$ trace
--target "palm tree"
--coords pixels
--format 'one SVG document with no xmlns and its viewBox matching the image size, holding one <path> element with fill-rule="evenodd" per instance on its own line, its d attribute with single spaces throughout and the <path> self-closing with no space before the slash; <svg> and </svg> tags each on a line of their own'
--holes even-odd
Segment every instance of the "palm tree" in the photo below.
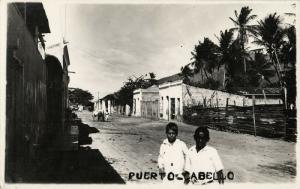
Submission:
<svg viewBox="0 0 300 189">
<path fill-rule="evenodd" d="M 289 26 L 285 31 L 287 39 L 284 43 L 282 49 L 281 48 L 282 62 L 283 62 L 285 67 L 287 66 L 294 67 L 295 67 L 296 61 L 296 31 L 295 26 Z"/>
<path fill-rule="evenodd" d="M 283 46 L 284 42 L 285 32 L 283 28 L 281 27 L 282 21 L 280 17 L 280 16 L 275 13 L 269 15 L 263 20 L 258 21 L 258 26 L 257 24 L 256 29 L 253 33 L 255 38 L 254 43 L 255 43 L 262 46 L 266 48 L 268 54 L 274 67 L 279 80 L 281 86 L 283 87 L 283 83 L 281 74 L 282 72 L 278 56 L 280 50 Z"/>
<path fill-rule="evenodd" d="M 243 53 L 245 53 L 245 44 L 248 40 L 248 33 L 253 31 L 254 27 L 253 25 L 249 25 L 249 22 L 256 18 L 258 16 L 256 15 L 251 15 L 252 9 L 251 10 L 248 6 L 246 7 L 242 7 L 239 14 L 238 13 L 235 9 L 235 19 L 229 17 L 231 21 L 235 24 L 236 27 L 231 29 L 234 31 L 238 31 L 238 39 L 240 43 L 241 48 Z M 244 67 L 244 72 L 246 73 L 247 70 L 246 65 L 246 61 L 244 57 L 243 61 Z"/>
<path fill-rule="evenodd" d="M 247 79 L 246 74 L 243 73 L 243 65 L 239 63 L 243 61 L 244 57 L 247 57 L 243 53 L 238 40 L 234 40 L 230 46 L 229 45 L 228 60 L 229 60 L 228 63 L 226 71 L 226 81 L 225 88 L 230 92 L 234 92 L 236 87 L 242 87 L 247 86 Z"/>
<path fill-rule="evenodd" d="M 297 104 L 295 103 L 296 95 L 296 31 L 294 26 L 291 26 L 286 29 L 286 39 L 287 39 L 284 43 L 283 47 L 281 50 L 281 61 L 283 62 L 284 66 L 284 75 L 283 79 L 285 82 L 287 90 L 287 103 L 290 104 Z"/>
<path fill-rule="evenodd" d="M 193 75 L 193 72 L 191 68 L 190 69 L 190 64 L 188 64 L 182 67 L 181 68 L 181 73 L 183 77 L 184 75 L 184 78 L 188 78 L 188 77 Z"/>
<path fill-rule="evenodd" d="M 261 52 L 257 51 L 258 52 L 255 52 L 254 56 L 250 62 L 249 74 L 250 84 L 251 86 L 256 87 L 260 84 L 259 82 L 261 78 L 264 78 L 265 82 L 266 81 L 271 85 L 272 83 L 270 79 L 270 78 L 274 76 L 274 72 L 271 69 L 272 64 L 266 59 L 266 55 Z"/>
<path fill-rule="evenodd" d="M 219 69 L 221 65 L 224 65 L 224 72 L 223 87 L 225 87 L 226 75 L 226 73 L 229 67 L 230 61 L 231 63 L 230 54 L 230 48 L 234 41 L 233 38 L 233 32 L 231 31 L 226 30 L 223 32 L 224 31 L 220 31 L 220 37 L 217 37 L 219 41 L 219 51 L 221 56 L 220 56 L 218 68 Z"/>
<path fill-rule="evenodd" d="M 201 72 L 201 73 L 205 75 L 207 79 L 209 78 L 208 74 L 212 74 L 214 70 L 217 66 L 217 61 L 218 57 L 217 54 L 218 50 L 218 46 L 212 42 L 209 38 L 204 38 L 204 40 L 202 44 L 199 40 L 199 44 L 195 46 L 195 48 L 193 52 L 191 52 L 192 56 L 192 58 L 190 59 L 195 60 L 191 63 L 194 67 L 194 72 L 197 73 Z"/>
</svg>

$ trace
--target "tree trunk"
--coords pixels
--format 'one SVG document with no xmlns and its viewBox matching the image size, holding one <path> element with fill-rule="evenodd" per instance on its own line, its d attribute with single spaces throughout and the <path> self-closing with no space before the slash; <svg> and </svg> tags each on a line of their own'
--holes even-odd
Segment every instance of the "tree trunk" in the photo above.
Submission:
<svg viewBox="0 0 300 189">
<path fill-rule="evenodd" d="M 205 69 L 203 69 L 206 77 L 208 79 L 209 78 Z"/>
<path fill-rule="evenodd" d="M 226 76 L 226 70 L 224 66 L 224 72 L 223 83 L 223 87 L 225 90 L 225 86 Z"/>
<path fill-rule="evenodd" d="M 244 73 L 246 73 L 247 69 L 246 63 L 244 55 L 243 54 L 243 59 L 244 69 Z"/>
<path fill-rule="evenodd" d="M 282 80 L 281 73 L 279 73 L 277 66 L 279 63 L 277 58 L 276 60 L 276 54 L 275 51 L 273 56 L 273 53 L 270 53 L 270 56 L 274 67 L 278 78 L 279 79 L 280 87 L 284 87 L 283 86 Z M 275 55 L 275 59 L 274 57 Z"/>
</svg>

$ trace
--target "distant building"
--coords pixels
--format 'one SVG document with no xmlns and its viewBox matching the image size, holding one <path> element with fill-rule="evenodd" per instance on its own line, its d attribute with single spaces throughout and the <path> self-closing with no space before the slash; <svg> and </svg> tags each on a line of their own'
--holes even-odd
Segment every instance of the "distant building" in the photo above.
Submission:
<svg viewBox="0 0 300 189">
<path fill-rule="evenodd" d="M 218 107 L 225 107 L 230 105 L 235 106 L 252 106 L 252 102 L 253 95 L 256 99 L 255 104 L 282 104 L 279 91 L 275 89 L 264 89 L 253 91 L 244 91 L 237 94 L 231 94 L 223 91 L 207 89 L 193 86 L 186 84 L 182 75 L 179 73 L 158 80 L 158 86 L 155 85 L 146 89 L 138 89 L 134 91 L 133 98 L 133 115 L 137 116 L 153 118 L 157 117 L 156 111 L 158 108 L 158 117 L 167 120 L 177 120 L 181 121 L 183 119 L 184 111 L 184 107 L 195 106 L 209 107 L 213 108 Z"/>
<path fill-rule="evenodd" d="M 159 111 L 158 107 L 159 103 L 159 90 L 158 86 L 154 85 L 146 89 L 138 89 L 133 92 L 133 110 L 132 115 L 135 116 L 140 116 L 150 118 L 159 118 Z"/>
<path fill-rule="evenodd" d="M 177 119 L 181 119 L 181 117 L 183 113 L 183 87 L 182 89 L 183 83 L 183 78 L 180 74 L 176 74 L 171 76 L 163 78 L 159 80 L 158 81 L 159 87 L 159 97 L 160 101 L 159 106 L 160 114 L 160 118 L 168 120 Z"/>
<path fill-rule="evenodd" d="M 108 112 L 110 114 L 123 111 L 123 108 L 120 107 L 116 105 L 116 100 L 117 102 L 118 98 L 115 94 L 110 94 L 100 99 L 95 100 L 94 103 L 94 109 L 95 111 L 99 111 L 103 113 Z"/>
</svg>

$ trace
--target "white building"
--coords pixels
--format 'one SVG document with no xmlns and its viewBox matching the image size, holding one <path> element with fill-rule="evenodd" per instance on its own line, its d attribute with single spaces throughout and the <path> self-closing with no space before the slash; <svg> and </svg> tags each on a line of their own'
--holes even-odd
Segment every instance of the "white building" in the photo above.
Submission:
<svg viewBox="0 0 300 189">
<path fill-rule="evenodd" d="M 180 120 L 183 113 L 183 92 L 182 88 L 183 82 L 182 77 L 178 74 L 172 76 L 163 78 L 159 80 L 159 97 L 160 101 L 159 106 L 160 114 L 160 118 L 168 120 L 176 119 Z"/>
<path fill-rule="evenodd" d="M 238 106 L 252 106 L 253 102 L 253 95 L 256 98 L 255 103 L 256 105 L 263 104 L 282 104 L 282 100 L 280 98 L 278 94 L 268 94 L 260 95 L 262 94 L 243 95 L 231 94 L 226 92 L 196 87 L 188 85 L 183 82 L 183 78 L 180 74 L 176 74 L 171 76 L 160 79 L 158 87 L 159 89 L 159 106 L 160 118 L 168 120 L 173 120 L 175 119 L 181 121 L 184 109 L 183 107 L 187 106 L 191 106 L 216 107 L 225 107 L 229 105 Z"/>
<path fill-rule="evenodd" d="M 133 108 L 132 115 L 135 116 L 139 116 L 153 118 L 158 118 L 159 111 L 158 107 L 159 101 L 159 91 L 158 86 L 154 85 L 146 89 L 136 89 L 133 93 Z"/>
<path fill-rule="evenodd" d="M 105 113 L 107 110 L 109 114 L 110 114 L 114 112 L 114 110 L 112 106 L 112 101 L 111 99 L 101 98 L 103 99 L 99 99 L 95 101 L 94 102 L 94 111 Z"/>
</svg>

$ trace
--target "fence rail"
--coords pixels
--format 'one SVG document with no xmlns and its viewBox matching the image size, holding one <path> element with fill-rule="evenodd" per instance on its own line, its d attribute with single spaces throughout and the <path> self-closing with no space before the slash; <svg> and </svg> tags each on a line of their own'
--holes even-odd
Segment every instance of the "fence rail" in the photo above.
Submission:
<svg viewBox="0 0 300 189">
<path fill-rule="evenodd" d="M 183 118 L 186 123 L 202 126 L 207 126 L 212 129 L 232 132 L 239 133 L 244 133 L 256 135 L 265 137 L 274 138 L 281 138 L 288 141 L 296 141 L 296 134 L 297 130 L 296 123 L 296 110 L 290 111 L 292 110 L 286 111 L 282 105 L 256 105 L 253 107 L 243 107 L 229 106 L 225 108 L 204 108 L 200 106 L 183 107 L 184 109 L 184 113 Z"/>
</svg>

